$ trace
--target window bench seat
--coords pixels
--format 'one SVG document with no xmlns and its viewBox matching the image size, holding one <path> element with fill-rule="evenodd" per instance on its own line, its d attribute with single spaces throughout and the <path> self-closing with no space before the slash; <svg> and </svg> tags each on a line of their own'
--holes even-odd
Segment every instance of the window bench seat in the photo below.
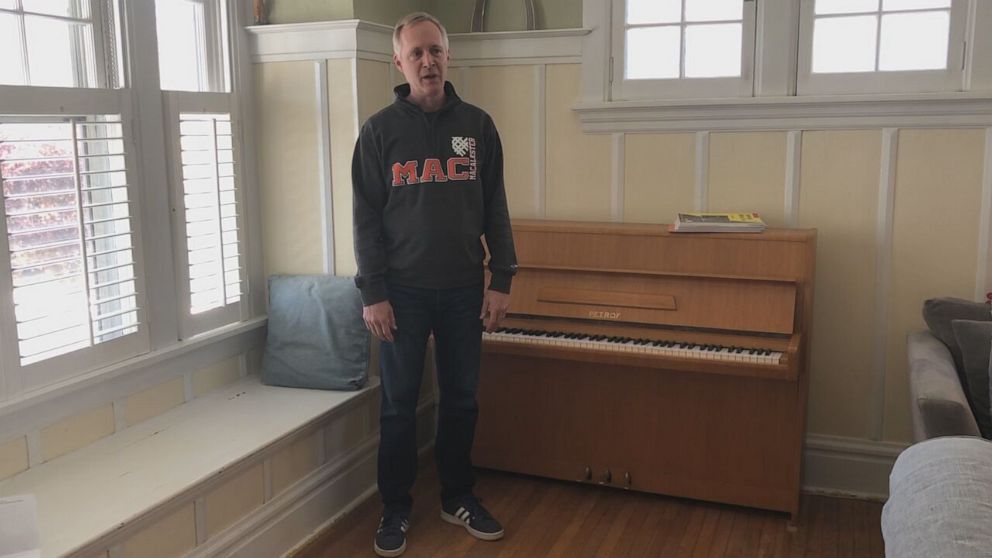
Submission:
<svg viewBox="0 0 992 558">
<path fill-rule="evenodd" d="M 259 530 L 270 529 L 290 506 L 295 512 L 323 494 L 334 492 L 335 501 L 349 505 L 374 488 L 375 427 L 370 417 L 378 414 L 378 379 L 373 377 L 362 391 L 344 392 L 282 388 L 262 385 L 256 376 L 249 376 L 153 418 L 0 482 L 0 497 L 28 493 L 36 495 L 42 557 L 144 557 L 180 554 L 221 555 L 236 553 L 236 542 Z M 326 500 L 310 505 L 328 515 L 343 510 L 326 508 Z M 301 536 L 294 532 L 284 532 L 281 538 Z"/>
</svg>

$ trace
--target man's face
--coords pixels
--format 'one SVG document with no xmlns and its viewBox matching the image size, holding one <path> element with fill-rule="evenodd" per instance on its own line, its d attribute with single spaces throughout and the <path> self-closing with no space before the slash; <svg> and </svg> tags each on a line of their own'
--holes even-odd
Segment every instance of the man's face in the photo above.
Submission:
<svg viewBox="0 0 992 558">
<path fill-rule="evenodd" d="M 440 29 L 430 21 L 422 21 L 403 28 L 400 34 L 400 54 L 394 53 L 393 59 L 396 66 L 403 74 L 411 89 L 411 96 L 415 98 L 431 97 L 442 94 L 446 76 L 446 70 L 449 59 L 448 52 L 444 45 Z"/>
</svg>

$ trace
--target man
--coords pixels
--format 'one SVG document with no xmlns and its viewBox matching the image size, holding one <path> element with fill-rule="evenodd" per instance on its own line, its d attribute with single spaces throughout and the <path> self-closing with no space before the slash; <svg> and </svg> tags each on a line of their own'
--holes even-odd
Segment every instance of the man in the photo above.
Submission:
<svg viewBox="0 0 992 558">
<path fill-rule="evenodd" d="M 510 286 L 516 263 L 503 181 L 501 142 L 491 118 L 484 111 L 461 101 L 445 78 L 449 59 L 447 32 L 437 19 L 423 12 L 404 17 L 393 30 L 394 63 L 408 82 L 396 88 L 395 102 L 369 119 L 362 128 L 353 159 L 355 251 L 358 263 L 356 282 L 362 293 L 365 324 L 381 342 L 381 435 L 378 460 L 378 485 L 384 508 L 373 549 L 381 556 L 399 556 L 405 549 L 417 463 L 415 415 L 428 336 L 434 336 L 440 398 L 435 452 L 441 487 L 442 519 L 465 527 L 473 536 L 485 540 L 501 539 L 504 530 L 473 495 L 474 478 L 470 458 L 478 409 L 475 397 L 480 364 L 482 328 L 492 332 L 507 312 Z M 484 288 L 482 235 L 489 249 L 491 282 Z"/>
</svg>

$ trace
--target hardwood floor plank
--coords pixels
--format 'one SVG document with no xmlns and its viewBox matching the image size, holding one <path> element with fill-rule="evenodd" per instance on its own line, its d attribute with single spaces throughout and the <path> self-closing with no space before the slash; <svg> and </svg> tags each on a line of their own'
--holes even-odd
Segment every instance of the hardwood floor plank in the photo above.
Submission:
<svg viewBox="0 0 992 558">
<path fill-rule="evenodd" d="M 883 558 L 884 552 L 880 531 L 881 503 L 803 495 L 795 533 L 786 531 L 787 516 L 780 513 L 550 480 L 501 472 L 479 470 L 476 491 L 487 508 L 504 524 L 506 538 L 493 542 L 475 540 L 460 526 L 448 524 L 439 517 L 438 484 L 432 458 L 424 459 L 413 495 L 415 500 L 405 558 L 601 558 L 674 558 L 700 556 L 707 558 Z M 372 543 L 381 508 L 377 495 L 373 495 L 295 554 L 294 558 L 331 558 L 373 556 Z"/>
<path fill-rule="evenodd" d="M 714 541 L 721 513 L 720 509 L 714 506 L 710 506 L 706 511 L 701 529 L 693 547 L 692 558 L 708 558 L 710 547 Z"/>
<path fill-rule="evenodd" d="M 699 539 L 708 511 L 708 504 L 697 506 L 693 506 L 685 529 L 681 535 L 680 541 L 674 555 L 681 557 L 691 557 L 694 549 Z"/>
</svg>

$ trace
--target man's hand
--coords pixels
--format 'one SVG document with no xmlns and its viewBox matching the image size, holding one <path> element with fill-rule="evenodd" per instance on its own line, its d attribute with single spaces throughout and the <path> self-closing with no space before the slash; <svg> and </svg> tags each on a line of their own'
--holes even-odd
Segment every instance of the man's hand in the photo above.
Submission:
<svg viewBox="0 0 992 558">
<path fill-rule="evenodd" d="M 397 329 L 393 310 L 389 301 L 385 300 L 378 303 L 363 307 L 363 319 L 367 327 L 374 336 L 383 341 L 394 342 L 393 330 Z"/>
<path fill-rule="evenodd" d="M 511 295 L 488 289 L 485 292 L 480 319 L 484 320 L 484 327 L 487 332 L 493 332 L 498 326 L 500 321 L 506 316 L 510 301 L 510 296 Z"/>
</svg>

